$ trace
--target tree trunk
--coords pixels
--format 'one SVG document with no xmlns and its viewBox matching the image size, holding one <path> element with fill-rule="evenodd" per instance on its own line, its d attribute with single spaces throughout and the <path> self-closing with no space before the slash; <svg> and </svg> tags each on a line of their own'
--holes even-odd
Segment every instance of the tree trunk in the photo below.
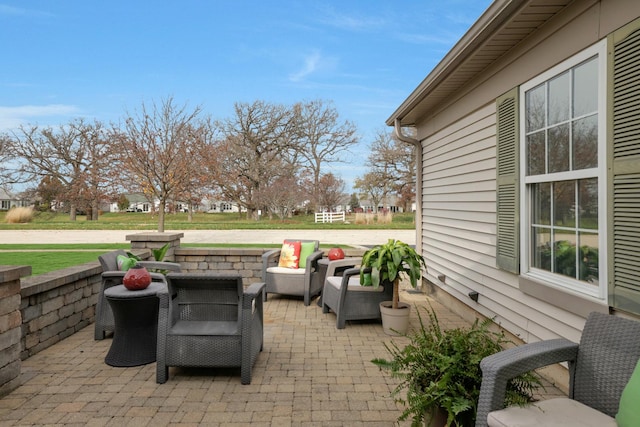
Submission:
<svg viewBox="0 0 640 427">
<path fill-rule="evenodd" d="M 165 214 L 165 209 L 166 203 L 161 201 L 159 208 L 158 223 L 158 232 L 162 233 L 164 232 Z"/>
<path fill-rule="evenodd" d="M 399 278 L 396 278 L 393 283 L 393 289 L 392 308 L 394 309 L 398 309 L 399 297 Z"/>
</svg>

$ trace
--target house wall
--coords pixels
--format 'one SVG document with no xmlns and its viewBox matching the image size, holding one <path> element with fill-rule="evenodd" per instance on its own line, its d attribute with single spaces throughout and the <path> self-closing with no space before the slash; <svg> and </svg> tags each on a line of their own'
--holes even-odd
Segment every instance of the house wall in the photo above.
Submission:
<svg viewBox="0 0 640 427">
<path fill-rule="evenodd" d="M 450 98 L 449 102 L 417 122 L 418 138 L 422 141 L 423 157 L 422 249 L 427 261 L 427 280 L 435 286 L 436 293 L 443 289 L 459 302 L 459 307 L 471 308 L 488 317 L 493 317 L 506 329 L 526 342 L 562 336 L 577 342 L 584 323 L 584 318 L 558 307 L 522 293 L 519 289 L 518 276 L 496 268 L 496 189 L 495 100 L 498 96 L 523 83 L 605 37 L 611 32 L 640 16 L 640 3 L 635 0 L 577 1 L 531 36 Z M 476 304 L 467 296 L 470 291 L 480 292 L 480 298 Z"/>
</svg>

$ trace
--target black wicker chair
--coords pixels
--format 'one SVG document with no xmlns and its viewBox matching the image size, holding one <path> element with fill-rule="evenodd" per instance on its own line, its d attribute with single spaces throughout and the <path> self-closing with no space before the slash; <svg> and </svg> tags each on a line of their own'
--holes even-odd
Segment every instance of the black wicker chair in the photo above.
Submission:
<svg viewBox="0 0 640 427">
<path fill-rule="evenodd" d="M 159 294 L 160 304 L 158 321 L 157 352 L 157 383 L 164 383 L 168 380 L 170 366 L 189 367 L 240 367 L 242 385 L 251 383 L 253 365 L 263 348 L 263 301 L 264 283 L 254 283 L 244 290 L 241 275 L 222 275 L 207 273 L 169 273 L 167 277 L 168 283 L 168 293 Z"/>
</svg>

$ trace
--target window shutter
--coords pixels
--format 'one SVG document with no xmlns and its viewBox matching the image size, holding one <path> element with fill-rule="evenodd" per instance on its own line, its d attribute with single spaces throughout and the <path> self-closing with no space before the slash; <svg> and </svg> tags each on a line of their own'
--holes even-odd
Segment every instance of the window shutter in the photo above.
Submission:
<svg viewBox="0 0 640 427">
<path fill-rule="evenodd" d="M 612 34 L 609 38 L 609 80 L 608 89 L 609 99 L 607 159 L 610 172 L 607 178 L 608 192 L 608 219 L 609 233 L 608 238 L 609 260 L 609 304 L 616 308 L 640 314 L 640 121 L 640 19 Z"/>
<path fill-rule="evenodd" d="M 519 274 L 519 150 L 518 89 L 517 87 L 496 99 L 496 142 L 497 160 L 496 167 L 497 193 L 496 197 L 497 225 L 496 260 L 497 267 L 510 272 Z"/>
</svg>

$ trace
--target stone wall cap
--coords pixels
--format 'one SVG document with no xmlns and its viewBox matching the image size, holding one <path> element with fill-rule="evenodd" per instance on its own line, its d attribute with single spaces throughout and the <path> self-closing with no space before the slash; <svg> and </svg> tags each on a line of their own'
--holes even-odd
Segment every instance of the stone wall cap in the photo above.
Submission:
<svg viewBox="0 0 640 427">
<path fill-rule="evenodd" d="M 180 232 L 144 232 L 140 233 L 132 234 L 125 236 L 126 240 L 131 241 L 172 241 L 180 239 L 184 237 L 184 233 Z"/>
<path fill-rule="evenodd" d="M 18 280 L 21 277 L 30 276 L 32 271 L 32 266 L 24 266 L 4 265 L 0 265 L 0 283 Z"/>
</svg>

